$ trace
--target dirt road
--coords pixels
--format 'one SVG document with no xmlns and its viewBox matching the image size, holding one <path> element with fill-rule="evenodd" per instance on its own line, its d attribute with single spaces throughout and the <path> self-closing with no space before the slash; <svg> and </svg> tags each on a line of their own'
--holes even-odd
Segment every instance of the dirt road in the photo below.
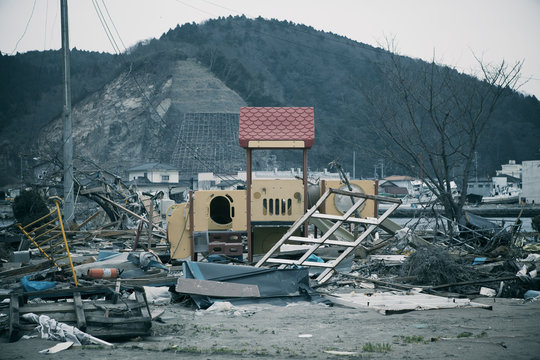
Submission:
<svg viewBox="0 0 540 360">
<path fill-rule="evenodd" d="M 540 301 L 526 303 L 517 299 L 483 299 L 475 301 L 493 305 L 493 310 L 469 308 L 463 309 L 416 311 L 401 314 L 383 315 L 371 310 L 360 310 L 336 306 L 331 307 L 303 302 L 285 306 L 257 305 L 241 306 L 221 311 L 199 311 L 176 304 L 152 308 L 165 310 L 162 323 L 153 322 L 153 337 L 119 343 L 112 349 L 90 346 L 69 349 L 51 356 L 55 359 L 102 359 L 106 358 L 127 359 L 169 359 L 173 358 L 198 359 L 280 358 L 285 359 L 367 358 L 378 359 L 441 359 L 445 358 L 468 359 L 540 359 Z M 0 359 L 32 359 L 42 357 L 37 351 L 53 346 L 56 342 L 38 339 L 22 340 L 10 344 L 2 337 Z"/>
</svg>

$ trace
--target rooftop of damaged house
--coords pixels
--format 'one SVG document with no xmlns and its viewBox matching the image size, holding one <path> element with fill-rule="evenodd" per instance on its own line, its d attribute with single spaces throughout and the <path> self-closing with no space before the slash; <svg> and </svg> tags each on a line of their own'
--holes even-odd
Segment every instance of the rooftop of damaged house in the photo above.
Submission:
<svg viewBox="0 0 540 360">
<path fill-rule="evenodd" d="M 426 353 L 448 354 L 458 342 L 461 346 L 481 346 L 481 353 L 500 356 L 510 347 L 522 355 L 529 354 L 515 338 L 539 330 L 526 320 L 540 316 L 540 278 L 536 277 L 540 256 L 538 207 L 524 202 L 485 205 L 476 196 L 457 220 L 449 218 L 424 180 L 406 176 L 391 176 L 378 180 L 355 179 L 336 160 L 330 164 L 332 171 L 310 172 L 307 167 L 309 150 L 314 144 L 314 109 L 309 107 L 240 108 L 238 141 L 246 154 L 246 170 L 229 175 L 204 173 L 183 180 L 177 167 L 155 162 L 129 168 L 127 180 L 103 170 L 78 171 L 75 182 L 77 197 L 73 222 L 65 222 L 62 199 L 54 195 L 55 186 L 27 189 L 2 202 L 7 211 L 2 229 L 1 256 L 2 340 L 14 356 L 33 334 L 58 344 L 32 343 L 43 352 L 73 355 L 75 350 L 90 352 L 90 356 L 101 357 L 111 346 L 142 355 L 157 351 L 165 357 L 170 351 L 187 356 L 324 358 L 332 356 L 402 358 L 405 354 Z M 252 172 L 253 154 L 270 149 L 284 149 L 303 153 L 303 167 L 284 171 Z M 519 167 L 519 174 L 498 174 L 488 186 L 499 189 L 517 178 L 520 187 L 531 181 L 525 176 L 539 176 L 538 171 L 530 174 Z M 501 319 L 514 319 L 520 324 L 501 324 Z M 357 330 L 361 322 L 367 329 Z"/>
</svg>

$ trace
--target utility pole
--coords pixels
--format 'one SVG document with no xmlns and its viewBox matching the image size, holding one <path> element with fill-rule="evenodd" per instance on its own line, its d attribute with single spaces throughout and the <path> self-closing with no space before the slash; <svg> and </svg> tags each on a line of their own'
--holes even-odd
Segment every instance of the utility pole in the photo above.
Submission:
<svg viewBox="0 0 540 360">
<path fill-rule="evenodd" d="M 19 153 L 20 161 L 20 193 L 21 191 L 21 194 L 24 189 L 23 172 L 23 156 L 25 156 L 21 153 Z"/>
<path fill-rule="evenodd" d="M 65 223 L 68 227 L 74 219 L 74 198 L 73 175 L 73 164 L 72 160 L 73 154 L 72 129 L 71 96 L 70 69 L 70 59 L 67 0 L 60 0 L 61 12 L 61 32 L 63 60 L 63 99 L 63 155 L 64 177 L 64 219 Z"/>
<path fill-rule="evenodd" d="M 475 165 L 475 178 L 477 184 L 478 182 L 478 156 L 477 151 L 474 152 L 475 158 L 474 157 Z"/>
<path fill-rule="evenodd" d="M 355 151 L 353 151 L 353 167 L 352 165 L 353 169 L 351 170 L 353 170 L 352 179 L 356 179 L 355 168 Z"/>
</svg>

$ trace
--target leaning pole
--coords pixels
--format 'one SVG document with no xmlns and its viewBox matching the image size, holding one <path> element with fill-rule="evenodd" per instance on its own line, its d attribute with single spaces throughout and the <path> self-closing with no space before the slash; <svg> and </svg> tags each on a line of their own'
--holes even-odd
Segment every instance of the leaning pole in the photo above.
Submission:
<svg viewBox="0 0 540 360">
<path fill-rule="evenodd" d="M 67 0 L 60 0 L 61 14 L 61 30 L 62 42 L 63 64 L 63 101 L 63 156 L 64 178 L 64 221 L 68 228 L 74 219 L 74 198 L 73 175 L 73 160 L 72 123 L 71 100 L 70 65 L 69 34 L 68 27 L 68 15 Z"/>
</svg>

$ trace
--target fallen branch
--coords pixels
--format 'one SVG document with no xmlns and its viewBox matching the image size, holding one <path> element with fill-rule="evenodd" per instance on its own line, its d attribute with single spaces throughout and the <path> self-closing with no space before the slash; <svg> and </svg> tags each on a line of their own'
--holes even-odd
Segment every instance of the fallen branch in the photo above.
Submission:
<svg viewBox="0 0 540 360">
<path fill-rule="evenodd" d="M 510 277 L 497 278 L 493 279 L 475 280 L 461 282 L 444 284 L 440 285 L 432 286 L 420 286 L 425 289 L 429 289 L 433 290 L 443 288 L 455 286 L 472 285 L 494 282 L 504 281 L 515 280 L 519 279 L 516 275 Z"/>
</svg>

